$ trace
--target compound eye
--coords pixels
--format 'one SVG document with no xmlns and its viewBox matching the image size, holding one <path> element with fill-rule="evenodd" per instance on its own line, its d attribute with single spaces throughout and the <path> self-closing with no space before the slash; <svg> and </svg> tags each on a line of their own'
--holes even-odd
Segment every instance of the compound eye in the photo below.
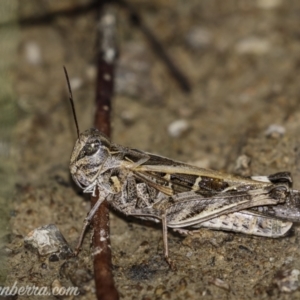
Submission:
<svg viewBox="0 0 300 300">
<path fill-rule="evenodd" d="M 81 159 L 87 156 L 91 156 L 97 152 L 100 146 L 100 143 L 96 141 L 96 142 L 89 143 L 84 146 L 80 153 L 78 157 L 78 159 Z"/>
<path fill-rule="evenodd" d="M 90 156 L 96 153 L 99 148 L 99 144 L 98 142 L 94 142 L 89 144 L 88 144 L 84 147 L 83 151 L 84 151 L 86 156 Z"/>
</svg>

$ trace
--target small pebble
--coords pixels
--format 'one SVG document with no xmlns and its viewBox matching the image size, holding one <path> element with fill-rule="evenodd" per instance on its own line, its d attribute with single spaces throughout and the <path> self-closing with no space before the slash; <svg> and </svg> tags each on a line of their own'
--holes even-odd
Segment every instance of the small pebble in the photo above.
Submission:
<svg viewBox="0 0 300 300">
<path fill-rule="evenodd" d="M 125 110 L 123 111 L 122 111 L 120 116 L 122 120 L 126 125 L 130 125 L 133 124 L 136 119 L 136 116 L 134 112 L 129 110 Z"/>
<path fill-rule="evenodd" d="M 32 65 L 37 65 L 41 64 L 42 60 L 41 50 L 39 45 L 35 42 L 31 41 L 25 44 L 25 56 L 28 63 Z"/>
<path fill-rule="evenodd" d="M 283 126 L 276 124 L 271 124 L 267 129 L 265 132 L 265 136 L 273 138 L 278 138 L 284 135 L 286 131 L 286 130 Z"/>
<path fill-rule="evenodd" d="M 294 257 L 292 256 L 287 256 L 285 259 L 284 264 L 288 265 L 289 264 L 293 262 L 294 261 Z"/>
<path fill-rule="evenodd" d="M 273 9 L 278 7 L 282 4 L 282 0 L 257 0 L 256 2 L 256 6 L 259 8 L 269 10 L 269 9 Z"/>
<path fill-rule="evenodd" d="M 97 70 L 95 66 L 93 65 L 88 65 L 85 70 L 86 77 L 87 77 L 89 81 L 91 81 L 95 80 L 95 79 L 97 75 Z"/>
<path fill-rule="evenodd" d="M 271 49 L 271 44 L 267 39 L 253 36 L 251 37 L 247 37 L 237 42 L 235 49 L 238 54 L 247 54 L 262 55 L 268 53 Z"/>
<path fill-rule="evenodd" d="M 282 270 L 278 272 L 277 273 L 273 281 L 278 287 L 281 292 L 284 292 L 289 293 L 294 291 L 298 289 L 299 285 L 298 276 L 300 273 L 300 271 L 296 269 L 290 270 L 292 269 L 287 269 L 289 270 Z"/>
<path fill-rule="evenodd" d="M 83 84 L 83 80 L 82 79 L 78 77 L 73 77 L 75 78 L 70 78 L 70 83 L 72 91 L 78 90 Z"/>
<path fill-rule="evenodd" d="M 41 256 L 45 256 L 51 254 L 58 253 L 58 257 L 64 258 L 71 254 L 72 252 L 71 248 L 68 245 L 65 239 L 57 227 L 53 224 L 49 224 L 35 229 L 28 234 L 24 239 L 24 243 L 29 246 L 30 246 L 34 249 L 36 249 Z"/>
<path fill-rule="evenodd" d="M 212 35 L 210 31 L 202 27 L 194 27 L 190 29 L 186 36 L 186 41 L 189 47 L 190 46 L 192 48 L 197 50 L 202 49 L 207 47 L 211 44 L 212 40 Z"/>
<path fill-rule="evenodd" d="M 177 120 L 171 123 L 168 127 L 168 131 L 169 135 L 173 137 L 177 137 L 181 136 L 184 132 L 186 132 L 189 127 L 189 125 L 187 121 L 182 119 L 183 120 Z"/>
<path fill-rule="evenodd" d="M 230 287 L 228 283 L 218 278 L 216 278 L 212 281 L 211 282 L 211 283 L 218 287 L 219 287 L 225 290 L 230 290 Z"/>
<path fill-rule="evenodd" d="M 193 254 L 193 252 L 189 251 L 191 252 L 187 252 L 186 257 L 191 257 Z"/>
</svg>

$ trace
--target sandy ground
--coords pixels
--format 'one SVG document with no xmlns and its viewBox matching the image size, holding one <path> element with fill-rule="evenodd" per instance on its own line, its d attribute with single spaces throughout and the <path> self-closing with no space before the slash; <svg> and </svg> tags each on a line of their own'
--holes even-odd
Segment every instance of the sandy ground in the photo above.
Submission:
<svg viewBox="0 0 300 300">
<path fill-rule="evenodd" d="M 184 93 L 170 75 L 168 70 L 152 51 L 146 39 L 138 29 L 129 25 L 127 12 L 117 7 L 120 55 L 116 80 L 116 93 L 113 104 L 113 142 L 210 168 L 247 175 L 291 171 L 295 188 L 300 188 L 299 150 L 300 110 L 300 38 L 299 23 L 300 3 L 296 1 L 285 2 L 280 0 L 236 1 L 144 1 L 131 2 L 180 68 L 185 72 L 192 85 L 191 94 Z M 5 236 L 8 243 L 5 247 L 7 276 L 5 285 L 11 286 L 16 280 L 21 285 L 51 286 L 56 278 L 63 286 L 78 286 L 82 294 L 75 299 L 95 299 L 89 243 L 91 231 L 87 234 L 79 260 L 63 261 L 50 261 L 48 257 L 40 257 L 24 247 L 23 239 L 33 228 L 52 223 L 57 225 L 71 246 L 75 246 L 84 218 L 89 209 L 89 202 L 70 180 L 68 165 L 76 134 L 65 88 L 66 84 L 62 68 L 66 64 L 73 86 L 73 92 L 81 130 L 89 128 L 93 121 L 95 68 L 94 70 L 96 17 L 93 11 L 71 17 L 61 16 L 43 24 L 19 27 L 11 73 L 18 121 L 14 129 L 13 157 L 16 172 L 10 223 L 10 233 Z M 160 227 L 146 222 L 129 220 L 111 213 L 111 236 L 115 282 L 123 299 L 300 299 L 300 292 L 282 293 L 275 282 L 285 270 L 300 269 L 299 244 L 300 231 L 296 224 L 288 237 L 276 240 L 231 233 L 204 230 L 199 234 L 185 238 L 173 233 L 169 234 L 170 253 L 177 264 L 178 271 L 170 270 L 164 259 Z M 74 6 L 88 1 L 34 1 L 19 2 L 18 19 Z M 174 137 L 170 125 L 181 119 L 186 127 Z M 40 299 L 56 299 L 51 295 Z"/>
</svg>

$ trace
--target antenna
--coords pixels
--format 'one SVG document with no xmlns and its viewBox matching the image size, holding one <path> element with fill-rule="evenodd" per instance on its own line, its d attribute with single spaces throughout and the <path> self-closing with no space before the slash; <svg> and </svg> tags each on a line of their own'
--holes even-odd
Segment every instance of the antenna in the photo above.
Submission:
<svg viewBox="0 0 300 300">
<path fill-rule="evenodd" d="M 76 127 L 77 133 L 78 139 L 79 137 L 79 133 L 80 135 L 79 129 L 76 113 L 74 104 L 72 92 L 69 78 L 67 71 L 65 66 L 63 66 L 63 67 L 65 74 L 68 87 L 69 94 L 69 98 L 71 105 L 74 119 Z"/>
</svg>

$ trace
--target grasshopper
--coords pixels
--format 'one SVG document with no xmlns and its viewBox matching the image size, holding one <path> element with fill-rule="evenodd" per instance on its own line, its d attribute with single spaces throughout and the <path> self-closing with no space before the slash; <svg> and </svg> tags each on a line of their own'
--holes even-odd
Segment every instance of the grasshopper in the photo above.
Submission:
<svg viewBox="0 0 300 300">
<path fill-rule="evenodd" d="M 90 193 L 95 196 L 98 188 L 99 199 L 87 215 L 77 248 L 77 253 L 82 243 L 84 233 L 101 203 L 106 199 L 112 208 L 127 216 L 131 216 L 162 223 L 162 228 L 165 260 L 173 267 L 172 261 L 169 257 L 167 231 L 169 227 L 183 234 L 187 234 L 202 227 L 213 229 L 224 230 L 259 236 L 276 238 L 285 235 L 294 223 L 286 216 L 276 217 L 276 206 L 280 206 L 285 210 L 285 204 L 292 194 L 291 188 L 292 180 L 289 172 L 282 172 L 267 176 L 253 176 L 249 178 L 197 167 L 139 150 L 126 147 L 113 143 L 99 130 L 92 128 L 80 134 L 74 109 L 73 98 L 67 76 L 69 90 L 78 136 L 70 160 L 70 169 L 71 175 L 76 184 L 86 193 Z"/>
</svg>

